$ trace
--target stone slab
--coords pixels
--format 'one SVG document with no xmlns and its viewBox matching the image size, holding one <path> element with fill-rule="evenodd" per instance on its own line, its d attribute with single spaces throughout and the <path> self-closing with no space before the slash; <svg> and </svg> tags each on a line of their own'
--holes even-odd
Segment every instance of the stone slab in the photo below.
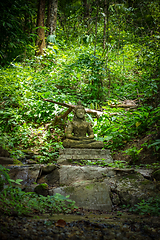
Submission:
<svg viewBox="0 0 160 240">
<path fill-rule="evenodd" d="M 113 177 L 117 174 L 116 173 L 113 169 L 100 167 L 90 166 L 80 166 L 62 165 L 59 170 L 60 184 L 65 185 L 69 185 L 73 183 L 87 180 L 92 180 L 96 181 L 97 180 L 102 179 L 105 177 Z"/>
<path fill-rule="evenodd" d="M 59 157 L 57 161 L 58 164 L 70 164 L 71 161 L 89 160 L 95 161 L 98 160 L 103 160 L 107 163 L 112 163 L 113 161 L 112 156 L 111 158 L 110 150 L 106 149 L 85 149 L 69 148 L 59 149 Z"/>
<path fill-rule="evenodd" d="M 55 188 L 50 191 L 50 195 L 54 195 L 55 193 L 59 193 L 65 196 L 70 195 L 70 199 L 74 200 L 76 206 L 81 207 L 86 209 L 95 210 L 111 211 L 112 207 L 112 203 L 110 197 L 110 189 L 108 185 L 103 182 L 99 182 L 83 181 L 75 185 L 64 187 Z"/>
<path fill-rule="evenodd" d="M 71 185 L 74 183 L 78 183 L 82 181 L 91 181 L 89 180 L 96 181 L 101 181 L 105 178 L 108 177 L 110 178 L 115 177 L 116 173 L 113 168 L 107 168 L 92 166 L 77 166 L 65 165 L 61 165 L 60 167 L 45 175 L 43 172 L 40 178 L 38 178 L 37 183 L 47 183 L 48 185 L 55 186 L 58 184 L 63 185 Z"/>
</svg>

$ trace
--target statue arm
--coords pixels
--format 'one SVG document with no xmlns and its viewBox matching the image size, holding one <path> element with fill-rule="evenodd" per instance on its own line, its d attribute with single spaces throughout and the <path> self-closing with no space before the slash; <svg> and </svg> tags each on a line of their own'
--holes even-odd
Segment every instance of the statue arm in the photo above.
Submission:
<svg viewBox="0 0 160 240">
<path fill-rule="evenodd" d="M 93 129 L 92 128 L 90 124 L 88 126 L 88 132 L 87 130 L 88 134 L 88 138 L 93 139 L 94 137 Z"/>
</svg>

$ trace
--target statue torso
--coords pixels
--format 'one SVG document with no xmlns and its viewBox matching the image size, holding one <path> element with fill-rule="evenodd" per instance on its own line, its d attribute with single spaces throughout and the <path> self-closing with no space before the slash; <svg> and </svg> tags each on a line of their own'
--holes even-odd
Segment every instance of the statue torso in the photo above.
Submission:
<svg viewBox="0 0 160 240">
<path fill-rule="evenodd" d="M 73 132 L 74 136 L 82 137 L 86 137 L 86 133 L 88 133 L 88 129 L 89 123 L 85 121 L 80 122 L 76 121 L 74 121 L 72 122 Z"/>
</svg>

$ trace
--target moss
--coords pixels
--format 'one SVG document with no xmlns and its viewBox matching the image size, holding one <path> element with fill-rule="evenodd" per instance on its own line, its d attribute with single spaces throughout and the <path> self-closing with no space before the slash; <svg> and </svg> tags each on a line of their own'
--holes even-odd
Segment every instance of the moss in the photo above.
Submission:
<svg viewBox="0 0 160 240">
<path fill-rule="evenodd" d="M 94 186 L 94 184 L 91 184 L 84 187 L 87 189 L 92 190 Z"/>
<path fill-rule="evenodd" d="M 73 193 L 75 189 L 74 187 L 66 187 L 65 190 L 67 193 Z"/>
<path fill-rule="evenodd" d="M 24 164 L 20 161 L 16 159 L 14 161 L 13 159 L 13 164 L 16 165 L 22 165 Z"/>
<path fill-rule="evenodd" d="M 59 184 L 60 187 L 64 187 L 66 185 L 64 184 Z"/>
<path fill-rule="evenodd" d="M 145 181 L 141 181 L 140 184 L 145 185 L 151 184 L 151 181 L 147 180 L 143 180 Z"/>
<path fill-rule="evenodd" d="M 47 196 L 48 194 L 48 185 L 45 183 L 41 183 L 43 184 L 39 184 L 39 185 L 35 187 L 34 191 L 39 195 Z"/>
<path fill-rule="evenodd" d="M 135 179 L 135 180 L 139 179 L 140 174 L 129 174 L 131 175 L 127 175 L 126 177 L 123 177 L 123 179 Z"/>
<path fill-rule="evenodd" d="M 45 183 L 41 183 L 43 184 L 39 184 L 38 186 L 36 186 L 37 191 L 39 189 L 44 189 L 44 190 L 48 189 L 48 185 Z"/>
<path fill-rule="evenodd" d="M 26 149 L 23 149 L 22 152 L 28 154 L 29 154 L 32 155 L 30 154 L 34 155 L 34 152 L 31 151 Z"/>
</svg>

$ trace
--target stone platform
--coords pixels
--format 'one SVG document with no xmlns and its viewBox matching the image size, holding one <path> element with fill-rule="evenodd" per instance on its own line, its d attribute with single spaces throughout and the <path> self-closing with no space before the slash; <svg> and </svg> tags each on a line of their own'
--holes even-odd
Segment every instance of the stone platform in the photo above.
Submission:
<svg viewBox="0 0 160 240">
<path fill-rule="evenodd" d="M 160 193 L 159 189 L 160 183 L 157 178 L 156 182 L 152 180 L 153 175 L 152 170 L 139 169 L 137 170 L 129 168 L 123 169 L 119 168 L 105 167 L 91 166 L 65 165 L 58 166 L 57 164 L 37 164 L 33 165 L 24 165 L 20 166 L 12 165 L 6 165 L 9 170 L 10 168 L 9 175 L 12 180 L 22 179 L 20 187 L 27 192 L 37 192 L 38 194 L 46 196 L 46 194 L 52 196 L 59 193 L 65 196 L 70 195 L 70 199 L 74 200 L 76 206 L 86 209 L 95 210 L 111 211 L 114 205 L 118 206 L 125 205 L 129 205 L 133 206 L 138 203 L 142 199 L 148 199 L 152 197 L 154 198 L 160 197 Z M 36 187 L 44 183 L 48 184 L 48 189 L 41 188 L 41 192 L 38 193 Z"/>
<path fill-rule="evenodd" d="M 112 156 L 111 158 L 110 150 L 106 149 L 90 149 L 84 148 L 86 149 L 70 148 L 59 149 L 59 157 L 57 161 L 58 164 L 61 164 L 66 165 L 71 163 L 71 161 L 89 160 L 95 161 L 99 160 L 103 160 L 107 163 L 112 163 L 113 161 Z"/>
</svg>

